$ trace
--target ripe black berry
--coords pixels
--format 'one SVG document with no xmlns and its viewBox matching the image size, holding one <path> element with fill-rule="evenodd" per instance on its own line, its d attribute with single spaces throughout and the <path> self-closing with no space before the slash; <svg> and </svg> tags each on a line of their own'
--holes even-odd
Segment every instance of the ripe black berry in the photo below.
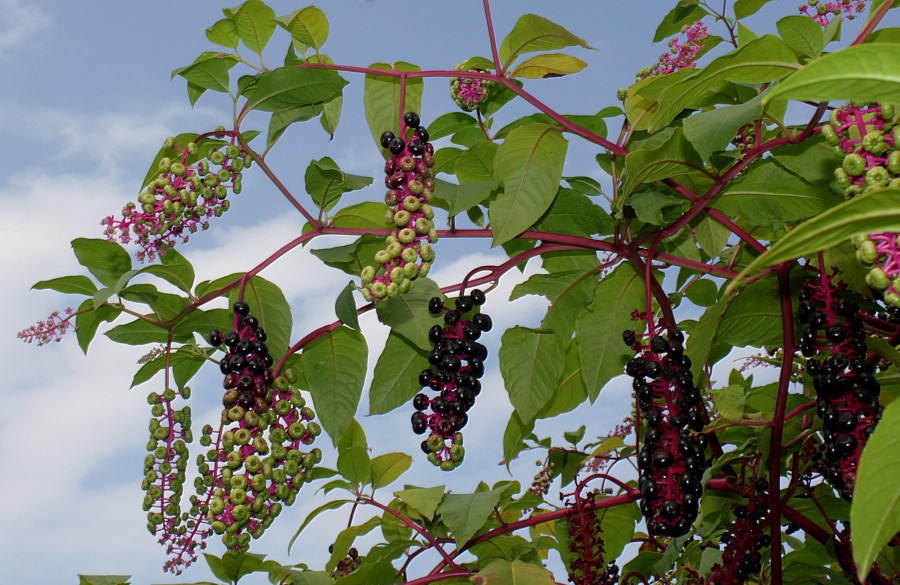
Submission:
<svg viewBox="0 0 900 585">
<path fill-rule="evenodd" d="M 486 332 L 492 330 L 492 321 L 489 315 L 482 313 L 477 313 L 473 318 L 473 323 L 482 331 Z"/>
<path fill-rule="evenodd" d="M 475 289 L 470 292 L 470 296 L 473 300 L 474 304 L 479 306 L 484 304 L 486 301 L 486 296 L 483 291 L 479 289 Z"/>
<path fill-rule="evenodd" d="M 387 148 L 392 154 L 397 155 L 401 153 L 405 148 L 405 143 L 403 139 L 398 137 L 393 137 L 390 141 Z"/>
<path fill-rule="evenodd" d="M 420 120 L 419 116 L 416 112 L 410 111 L 404 114 L 404 124 L 408 127 L 412 128 L 416 128 L 420 126 Z"/>
<path fill-rule="evenodd" d="M 222 333 L 218 330 L 211 330 L 209 336 L 209 340 L 211 345 L 215 347 L 222 345 L 223 339 Z"/>
<path fill-rule="evenodd" d="M 391 142 L 396 136 L 390 131 L 386 131 L 381 134 L 380 139 L 380 143 L 383 148 L 388 149 L 390 146 Z"/>
<path fill-rule="evenodd" d="M 245 316 L 249 314 L 250 309 L 249 305 L 245 302 L 241 301 L 236 301 L 233 305 L 233 309 L 234 313 L 239 314 L 237 315 Z"/>
</svg>

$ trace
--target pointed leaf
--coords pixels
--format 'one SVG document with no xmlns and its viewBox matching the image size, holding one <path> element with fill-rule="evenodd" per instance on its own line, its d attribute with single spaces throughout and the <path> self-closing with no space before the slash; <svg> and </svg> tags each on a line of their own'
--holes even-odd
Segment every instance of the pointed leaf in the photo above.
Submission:
<svg viewBox="0 0 900 585">
<path fill-rule="evenodd" d="M 772 0 L 737 0 L 734 4 L 734 11 L 736 18 L 741 19 L 751 15 L 755 13 Z"/>
<path fill-rule="evenodd" d="M 172 77 L 179 76 L 183 77 L 191 84 L 199 88 L 208 89 L 228 94 L 229 88 L 229 69 L 238 62 L 232 57 L 214 56 L 177 69 L 172 72 Z"/>
<path fill-rule="evenodd" d="M 345 504 L 352 503 L 352 500 L 332 500 L 316 508 L 308 514 L 298 529 L 289 541 L 288 552 L 290 552 L 292 545 L 300 534 L 306 527 L 313 520 L 320 514 L 325 511 L 341 508 Z"/>
<path fill-rule="evenodd" d="M 161 264 L 155 264 L 147 266 L 139 271 L 142 273 L 147 273 L 152 274 L 161 278 L 185 292 L 190 293 L 195 277 L 195 273 L 193 268 L 189 261 L 182 255 L 175 250 L 170 250 L 160 258 Z"/>
<path fill-rule="evenodd" d="M 211 42 L 229 48 L 235 49 L 239 46 L 240 38 L 236 26 L 233 20 L 229 18 L 225 18 L 218 21 L 210 27 L 206 29 L 206 37 Z"/>
<path fill-rule="evenodd" d="M 532 79 L 559 77 L 575 73 L 586 67 L 587 63 L 573 56 L 557 53 L 536 55 L 522 62 L 510 73 L 510 77 L 516 77 Z"/>
<path fill-rule="evenodd" d="M 116 342 L 131 345 L 142 345 L 150 343 L 166 343 L 169 337 L 169 332 L 164 328 L 141 319 L 135 319 L 134 321 L 121 325 L 115 327 L 106 332 L 107 337 Z"/>
<path fill-rule="evenodd" d="M 83 275 L 61 277 L 36 283 L 31 288 L 37 290 L 49 289 L 66 294 L 83 294 L 93 296 L 97 291 L 96 285 L 87 277 Z"/>
<path fill-rule="evenodd" d="M 106 286 L 114 286 L 122 275 L 132 268 L 131 260 L 127 251 L 117 243 L 101 239 L 76 238 L 71 244 L 74 252 L 80 264 L 89 270 L 98 280 L 102 284 Z"/>
<path fill-rule="evenodd" d="M 688 165 L 701 166 L 701 162 L 696 152 L 681 128 L 676 128 L 669 138 L 662 144 L 656 147 L 634 150 L 625 157 L 625 165 L 627 176 L 620 189 L 620 196 L 629 193 L 641 183 L 649 183 L 683 173 L 689 169 Z M 620 205 L 625 202 L 625 197 L 621 197 L 616 201 Z"/>
<path fill-rule="evenodd" d="M 818 57 L 825 45 L 822 29 L 815 20 L 804 15 L 791 15 L 780 19 L 776 24 L 780 37 L 799 55 L 804 55 L 814 58 Z"/>
<path fill-rule="evenodd" d="M 329 27 L 327 19 L 324 12 L 314 6 L 309 6 L 295 11 L 291 14 L 275 18 L 274 22 L 289 32 L 293 38 L 314 49 L 318 52 L 328 37 Z"/>
<path fill-rule="evenodd" d="M 578 37 L 559 25 L 545 18 L 532 14 L 527 14 L 520 17 L 509 34 L 504 38 L 499 49 L 499 55 L 502 66 L 505 70 L 520 54 L 539 51 L 557 50 L 571 46 L 579 46 L 590 49 L 586 41 Z"/>
<path fill-rule="evenodd" d="M 678 1 L 676 6 L 669 11 L 658 26 L 654 34 L 653 42 L 657 43 L 672 35 L 679 33 L 685 25 L 688 25 L 700 20 L 708 14 L 699 4 L 697 0 Z"/>
<path fill-rule="evenodd" d="M 426 488 L 407 487 L 403 490 L 393 492 L 393 494 L 428 520 L 432 520 L 436 511 L 444 496 L 445 487 L 444 485 Z"/>
<path fill-rule="evenodd" d="M 555 585 L 556 583 L 551 572 L 544 567 L 519 560 L 510 561 L 503 559 L 497 559 L 492 561 L 472 578 L 473 582 L 479 585 Z"/>
<path fill-rule="evenodd" d="M 568 339 L 560 334 L 516 326 L 503 333 L 499 354 L 501 371 L 511 402 L 524 423 L 532 421 L 550 399 L 564 365 L 564 360 Z"/>
<path fill-rule="evenodd" d="M 430 350 L 433 344 L 428 340 L 428 332 L 432 326 L 438 322 L 438 318 L 430 313 L 427 308 L 430 299 L 436 296 L 444 298 L 439 288 L 431 279 L 417 279 L 413 292 L 398 295 L 376 304 L 376 310 L 379 321 L 392 328 L 392 330 L 423 350 Z"/>
<path fill-rule="evenodd" d="M 101 322 L 109 322 L 115 320 L 122 311 L 111 307 L 105 307 L 93 308 L 93 299 L 86 299 L 79 308 L 80 313 L 75 317 L 76 335 L 79 345 L 86 355 L 88 348 L 96 333 Z"/>
<path fill-rule="evenodd" d="M 369 393 L 369 406 L 370 414 L 384 414 L 409 402 L 420 389 L 418 378 L 420 371 L 429 367 L 425 352 L 391 329 L 384 348 L 376 364 Z"/>
<path fill-rule="evenodd" d="M 260 0 L 247 0 L 237 7 L 230 9 L 224 9 L 223 13 L 235 23 L 240 40 L 252 51 L 260 55 L 274 32 L 275 26 L 273 20 L 275 16 L 274 11 Z"/>
<path fill-rule="evenodd" d="M 372 137 L 380 149 L 380 137 L 383 132 L 390 130 L 396 135 L 400 136 L 400 123 L 403 112 L 410 111 L 421 112 L 421 99 L 424 83 L 421 78 L 409 78 L 406 82 L 405 102 L 400 104 L 400 91 L 401 83 L 399 78 L 372 74 L 367 74 L 365 78 L 364 101 L 366 117 Z M 403 71 L 410 72 L 422 70 L 418 66 L 403 62 L 397 62 L 392 64 L 382 63 L 374 63 L 368 68 L 390 71 Z M 385 157 L 389 156 L 388 151 L 381 149 Z"/>
<path fill-rule="evenodd" d="M 275 112 L 286 109 L 320 104 L 331 99 L 340 94 L 347 81 L 343 79 L 334 71 L 320 69 L 289 67 L 284 67 L 259 74 L 251 84 L 243 88 L 242 93 L 248 100 L 248 108 L 262 111 Z"/>
<path fill-rule="evenodd" d="M 292 326 L 292 318 L 290 305 L 279 287 L 273 283 L 258 276 L 254 276 L 246 285 L 244 289 L 243 300 L 250 305 L 250 314 L 256 317 L 268 336 L 266 343 L 270 353 L 277 361 L 288 349 Z M 238 299 L 240 288 L 234 288 L 229 293 L 229 306 L 233 306 Z"/>
<path fill-rule="evenodd" d="M 511 463 L 527 446 L 524 441 L 528 437 L 533 435 L 534 427 L 534 418 L 527 425 L 523 423 L 522 419 L 516 411 L 512 411 L 503 436 L 503 450 L 504 462 L 508 470 Z"/>
<path fill-rule="evenodd" d="M 113 575 L 79 575 L 79 585 L 129 585 L 130 583 L 131 576 Z"/>
<path fill-rule="evenodd" d="M 504 488 L 500 487 L 494 490 L 469 494 L 446 494 L 443 499 L 438 509 L 442 520 L 450 530 L 456 541 L 457 547 L 461 546 L 477 533 L 484 525 L 490 516 L 493 509 L 499 502 L 503 494 Z"/>
<path fill-rule="evenodd" d="M 737 134 L 738 128 L 760 117 L 762 113 L 762 94 L 756 98 L 741 104 L 726 106 L 697 113 L 685 119 L 683 124 L 684 134 L 704 161 L 708 161 L 712 153 L 726 149 Z"/>
<path fill-rule="evenodd" d="M 352 280 L 342 291 L 337 298 L 335 304 L 335 312 L 338 319 L 347 326 L 353 329 L 360 330 L 356 304 L 353 294 L 354 286 Z"/>
<path fill-rule="evenodd" d="M 381 525 L 381 517 L 372 517 L 364 523 L 358 526 L 350 526 L 339 533 L 333 545 L 333 552 L 326 565 L 326 571 L 333 572 L 338 561 L 346 557 L 349 550 L 356 538 L 365 534 L 377 527 Z"/>
<path fill-rule="evenodd" d="M 412 457 L 404 453 L 396 452 L 381 455 L 371 460 L 371 484 L 374 490 L 388 485 L 394 481 L 408 469 L 412 462 Z"/>
</svg>

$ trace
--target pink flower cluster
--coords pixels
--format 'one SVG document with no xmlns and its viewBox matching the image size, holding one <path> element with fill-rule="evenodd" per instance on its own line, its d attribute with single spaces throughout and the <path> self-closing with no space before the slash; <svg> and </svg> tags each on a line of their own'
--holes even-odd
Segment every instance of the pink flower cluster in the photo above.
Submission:
<svg viewBox="0 0 900 585">
<path fill-rule="evenodd" d="M 855 19 L 857 14 L 861 13 L 865 10 L 868 0 L 844 0 L 825 2 L 821 2 L 818 0 L 809 0 L 807 4 L 799 6 L 799 11 L 803 14 L 815 20 L 823 27 L 827 26 L 832 19 L 836 16 L 842 21 Z"/>
<path fill-rule="evenodd" d="M 681 33 L 685 36 L 681 42 L 677 36 L 669 40 L 670 51 L 662 54 L 654 65 L 638 71 L 636 75 L 639 80 L 649 77 L 668 74 L 686 68 L 696 66 L 696 59 L 703 47 L 703 42 L 708 36 L 707 27 L 701 20 L 692 24 L 683 26 Z"/>
<path fill-rule="evenodd" d="M 37 346 L 41 346 L 54 341 L 59 342 L 64 334 L 71 330 L 75 329 L 70 320 L 74 310 L 68 307 L 65 311 L 65 317 L 62 317 L 58 311 L 54 311 L 47 319 L 29 327 L 21 331 L 17 334 L 17 338 L 22 339 L 28 343 L 32 343 L 37 342 Z"/>
</svg>

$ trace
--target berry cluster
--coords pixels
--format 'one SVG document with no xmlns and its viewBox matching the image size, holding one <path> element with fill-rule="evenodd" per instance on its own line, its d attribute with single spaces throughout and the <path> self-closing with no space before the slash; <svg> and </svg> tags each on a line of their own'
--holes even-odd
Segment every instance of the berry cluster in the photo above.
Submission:
<svg viewBox="0 0 900 585">
<path fill-rule="evenodd" d="M 360 561 L 358 555 L 358 551 L 355 547 L 351 547 L 346 557 L 337 563 L 335 568 L 332 572 L 331 577 L 335 579 L 349 575 L 358 569 L 360 565 Z M 329 545 L 329 554 L 332 554 L 334 549 L 334 545 Z"/>
<path fill-rule="evenodd" d="M 751 575 L 759 574 L 762 568 L 760 550 L 770 546 L 771 538 L 765 532 L 769 512 L 767 491 L 768 483 L 765 479 L 758 479 L 754 484 L 753 492 L 749 495 L 747 504 L 740 504 L 733 507 L 734 520 L 729 529 L 720 538 L 720 543 L 725 545 L 722 562 L 712 566 L 712 575 L 708 581 L 709 585 L 737 585 L 744 582 Z"/>
<path fill-rule="evenodd" d="M 385 163 L 385 184 L 388 189 L 385 195 L 385 203 L 389 206 L 384 219 L 389 226 L 394 226 L 393 233 L 386 238 L 386 248 L 375 253 L 375 260 L 380 267 L 367 266 L 361 271 L 362 295 L 368 301 L 378 301 L 410 291 L 416 278 L 427 275 L 434 257 L 434 252 L 431 246 L 438 238 L 433 222 L 434 212 L 429 203 L 433 198 L 434 179 L 432 169 L 434 165 L 433 146 L 428 142 L 429 136 L 427 129 L 420 125 L 420 117 L 414 112 L 407 112 L 404 116 L 404 135 L 407 128 L 414 130 L 414 136 L 408 142 L 389 131 L 384 132 L 380 139 L 381 145 L 393 154 Z"/>
<path fill-rule="evenodd" d="M 229 209 L 228 191 L 241 192 L 242 170 L 250 165 L 251 159 L 237 143 L 237 135 L 233 132 L 216 132 L 229 136 L 232 143 L 220 151 L 220 143 L 208 148 L 204 159 L 200 158 L 201 147 L 196 141 L 188 143 L 185 148 L 177 146 L 173 137 L 166 138 L 163 148 L 173 151 L 172 156 L 162 158 L 159 163 L 159 174 L 138 197 L 138 203 L 130 202 L 123 208 L 121 220 L 109 216 L 100 221 L 110 242 L 117 240 L 124 244 L 135 241 L 143 248 L 135 254 L 139 260 L 151 260 L 173 248 L 179 238 L 186 243 L 190 234 L 209 227 L 208 219 L 213 216 L 219 217 Z M 210 167 L 219 167 L 216 172 Z"/>
<path fill-rule="evenodd" d="M 477 110 L 491 99 L 495 86 L 494 82 L 486 79 L 467 77 L 451 77 L 450 82 L 450 94 L 455 103 L 464 111 L 468 112 Z M 481 73 L 487 72 L 477 66 L 467 67 L 462 63 L 453 68 L 457 71 L 465 71 Z"/>
<path fill-rule="evenodd" d="M 172 402 L 178 397 L 186 399 L 190 398 L 190 388 L 184 387 L 178 392 L 170 388 L 161 393 L 151 392 L 148 396 L 152 416 L 149 426 L 150 438 L 147 445 L 148 454 L 144 462 L 144 478 L 141 486 L 145 493 L 143 507 L 148 516 L 147 530 L 159 537 L 159 543 L 165 545 L 169 559 L 164 566 L 167 571 L 178 572 L 195 560 L 197 548 L 205 548 L 204 538 L 209 534 L 195 518 L 199 513 L 199 509 L 191 509 L 190 513 L 181 511 L 181 501 L 189 455 L 187 444 L 193 441 L 191 426 L 191 406 L 185 406 L 180 410 L 173 408 Z"/>
<path fill-rule="evenodd" d="M 839 0 L 824 2 L 817 0 L 807 0 L 807 4 L 800 4 L 799 11 L 803 14 L 815 20 L 823 27 L 827 26 L 832 18 L 836 16 L 842 21 L 847 20 L 854 20 L 857 14 L 861 13 L 865 10 L 868 0 Z"/>
<path fill-rule="evenodd" d="M 900 186 L 900 153 L 895 146 L 900 140 L 900 125 L 894 125 L 895 108 L 887 104 L 849 104 L 831 112 L 829 121 L 820 128 L 821 134 L 834 148 L 837 154 L 843 157 L 842 166 L 835 171 L 835 179 L 849 197 L 871 190 L 887 186 Z"/>
<path fill-rule="evenodd" d="M 668 74 L 686 68 L 695 66 L 697 57 L 703 48 L 703 43 L 708 35 L 706 26 L 701 20 L 682 27 L 681 34 L 685 36 L 681 43 L 677 36 L 669 40 L 669 52 L 662 54 L 654 65 L 647 67 L 636 72 L 637 79 L 642 80 L 649 77 Z"/>
<path fill-rule="evenodd" d="M 548 495 L 553 478 L 552 476 L 554 464 L 549 461 L 549 457 L 543 462 L 539 460 L 535 463 L 541 468 L 534 476 L 532 484 L 528 491 L 534 494 L 542 497 Z"/>
<path fill-rule="evenodd" d="M 48 318 L 28 327 L 28 328 L 17 333 L 17 338 L 22 339 L 27 343 L 37 342 L 36 345 L 41 346 L 53 342 L 57 342 L 61 341 L 63 335 L 69 331 L 75 329 L 71 321 L 73 315 L 73 311 L 70 307 L 65 310 L 65 317 L 61 317 L 59 311 L 55 311 L 50 314 Z"/>
<path fill-rule="evenodd" d="M 834 286 L 831 276 L 824 275 L 806 282 L 799 292 L 798 320 L 805 325 L 800 334 L 800 350 L 807 359 L 806 371 L 811 377 L 817 397 L 816 404 L 817 415 L 823 420 L 826 468 L 824 475 L 846 500 L 851 498 L 861 451 L 880 418 L 882 408 L 879 403 L 880 385 L 874 374 L 875 368 L 867 359 L 866 336 L 857 303 L 836 296 L 844 286 Z M 824 358 L 814 358 L 820 351 L 826 354 Z"/>
<path fill-rule="evenodd" d="M 430 299 L 429 311 L 436 316 L 443 312 L 445 327 L 434 325 L 429 332 L 429 339 L 435 345 L 427 358 L 434 369 L 424 369 L 419 376 L 419 384 L 440 393 L 436 398 L 430 398 L 424 393 L 417 394 L 412 401 L 416 410 L 411 417 L 412 429 L 417 435 L 430 431 L 429 437 L 421 443 L 421 448 L 428 456 L 429 461 L 447 472 L 460 465 L 464 456 L 461 430 L 468 422 L 468 410 L 474 405 L 475 399 L 481 391 L 480 379 L 484 373 L 484 360 L 488 354 L 485 346 L 477 342 L 482 333 L 492 329 L 492 321 L 487 314 L 477 312 L 466 320 L 467 315 L 485 302 L 485 294 L 476 288 L 470 295 L 457 297 L 454 309 L 446 308 L 440 296 Z M 432 414 L 424 413 L 430 407 Z"/>
<path fill-rule="evenodd" d="M 273 360 L 265 343 L 266 334 L 256 317 L 249 314 L 250 306 L 239 300 L 233 304 L 234 318 L 232 331 L 224 334 L 216 330 L 210 331 L 210 343 L 217 347 L 225 345 L 228 353 L 220 362 L 225 390 L 220 430 L 215 431 L 207 424 L 200 442 L 205 446 L 215 445 L 200 462 L 200 476 L 196 482 L 198 494 L 207 497 L 206 517 L 213 532 L 223 535 L 222 540 L 228 548 L 247 551 L 251 537 L 259 538 L 281 511 L 283 505 L 291 505 L 313 466 L 321 460 L 320 449 L 303 452 L 300 446 L 311 445 L 321 430 L 300 391 L 291 384 L 292 370 L 275 379 L 270 369 Z M 223 432 L 224 425 L 234 425 Z"/>
<path fill-rule="evenodd" d="M 574 501 L 566 503 L 566 520 L 569 538 L 569 549 L 572 555 L 569 565 L 568 579 L 574 585 L 597 585 L 605 582 L 601 579 L 608 571 L 604 566 L 604 556 L 605 552 L 600 519 L 597 513 L 596 506 L 597 491 L 582 497 L 577 489 L 574 495 Z"/>
<path fill-rule="evenodd" d="M 690 369 L 691 359 L 683 353 L 684 335 L 678 328 L 668 329 L 666 336 L 648 333 L 649 342 L 645 344 L 638 339 L 636 333 L 630 330 L 623 332 L 623 342 L 639 353 L 626 364 L 626 373 L 633 378 L 633 387 L 637 395 L 639 409 L 646 423 L 643 447 L 638 456 L 638 466 L 640 470 L 639 487 L 642 497 L 640 508 L 647 521 L 648 532 L 655 535 L 680 536 L 687 533 L 697 516 L 702 487 L 701 477 L 708 464 L 705 453 L 709 438 L 702 431 L 705 424 L 700 392 L 694 385 Z"/>
</svg>

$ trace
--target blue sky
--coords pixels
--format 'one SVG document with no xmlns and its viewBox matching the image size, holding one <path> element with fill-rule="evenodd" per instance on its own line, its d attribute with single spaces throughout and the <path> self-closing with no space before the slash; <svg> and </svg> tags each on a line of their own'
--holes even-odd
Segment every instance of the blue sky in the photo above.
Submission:
<svg viewBox="0 0 900 585">
<path fill-rule="evenodd" d="M 5 306 L 11 309 L 2 343 L 4 414 L 0 427 L 0 454 L 4 463 L 0 497 L 6 504 L 0 542 L 5 581 L 22 585 L 76 582 L 76 574 L 133 574 L 135 583 L 197 582 L 211 577 L 202 561 L 180 578 L 162 574 L 163 551 L 145 529 L 139 487 L 149 411 L 143 396 L 162 384 L 159 380 L 128 391 L 138 358 L 150 349 L 118 346 L 99 335 L 86 358 L 72 339 L 38 349 L 15 340 L 15 332 L 79 300 L 29 288 L 35 281 L 80 272 L 68 244 L 75 237 L 101 237 L 99 220 L 132 199 L 149 164 L 165 136 L 227 124 L 231 105 L 219 96 L 207 95 L 191 109 L 181 79 L 170 82 L 170 70 L 190 63 L 200 51 L 213 50 L 203 33 L 230 3 L 157 1 L 150 4 L 100 1 L 0 0 L 0 131 L 5 172 L 0 177 L 0 259 L 7 282 L 0 292 Z M 634 71 L 652 63 L 665 46 L 650 44 L 656 24 L 672 1 L 622 2 L 571 0 L 564 4 L 519 0 L 493 6 L 494 25 L 501 38 L 523 13 L 549 17 L 585 39 L 598 51 L 572 50 L 590 66 L 572 78 L 528 81 L 527 89 L 563 113 L 590 114 L 615 103 L 615 90 L 634 81 Z M 489 55 L 480 1 L 412 4 L 383 0 L 343 0 L 317 4 L 328 15 L 332 30 L 324 51 L 337 63 L 356 65 L 403 60 L 431 69 L 447 69 L 473 55 Z M 444 474 L 419 459 L 418 441 L 407 429 L 410 410 L 402 408 L 387 416 L 367 417 L 366 395 L 358 412 L 375 454 L 402 450 L 415 454 L 418 469 L 382 491 L 383 502 L 404 483 L 447 486 L 458 492 L 471 491 L 479 479 L 491 482 L 510 477 L 499 463 L 502 430 L 510 409 L 496 366 L 488 372 L 467 433 L 467 461 L 455 474 Z M 244 191 L 224 218 L 181 250 L 194 263 L 199 281 L 250 268 L 298 232 L 302 223 L 264 178 L 247 173 Z M 331 142 L 315 122 L 290 130 L 269 160 L 282 179 L 302 197 L 303 172 L 310 159 L 331 155 L 346 171 L 376 177 L 376 186 L 353 195 L 360 200 L 379 200 L 381 161 L 365 125 L 361 101 L 362 77 L 349 75 L 341 124 Z M 333 319 L 333 301 L 349 278 L 298 251 L 275 264 L 263 275 L 281 285 L 294 306 L 295 338 Z M 254 549 L 285 563 L 308 562 L 313 569 L 324 566 L 327 546 L 347 518 L 339 512 L 319 519 L 289 557 L 286 542 L 307 513 L 324 500 L 309 488 Z M 538 427 L 539 435 L 556 434 L 587 422 L 589 436 L 605 433 L 626 413 L 627 386 L 614 383 L 595 405 Z M 509 273 L 484 307 L 496 323 L 491 355 L 496 356 L 500 331 L 515 324 L 534 325 L 544 308 L 535 296 L 506 303 L 511 287 L 538 268 L 532 262 L 524 275 Z M 506 257 L 482 243 L 441 242 L 433 276 L 441 285 L 457 281 L 473 266 L 497 263 Z M 194 380 L 194 422 L 197 427 L 218 416 L 219 373 L 209 370 Z M 426 123 L 452 108 L 445 79 L 427 81 L 422 116 Z M 565 174 L 601 175 L 592 160 L 598 149 L 572 140 Z M 387 332 L 369 315 L 363 319 L 373 365 Z M 535 473 L 534 457 L 526 453 L 512 468 L 524 483 Z M 533 110 L 513 103 L 502 114 L 499 125 Z M 279 62 L 287 39 L 277 33 L 267 60 Z M 274 0 L 269 3 L 280 16 L 306 5 Z M 792 14 L 796 2 L 777 2 L 777 15 Z M 265 127 L 263 118 L 252 118 L 244 127 Z"/>
</svg>

